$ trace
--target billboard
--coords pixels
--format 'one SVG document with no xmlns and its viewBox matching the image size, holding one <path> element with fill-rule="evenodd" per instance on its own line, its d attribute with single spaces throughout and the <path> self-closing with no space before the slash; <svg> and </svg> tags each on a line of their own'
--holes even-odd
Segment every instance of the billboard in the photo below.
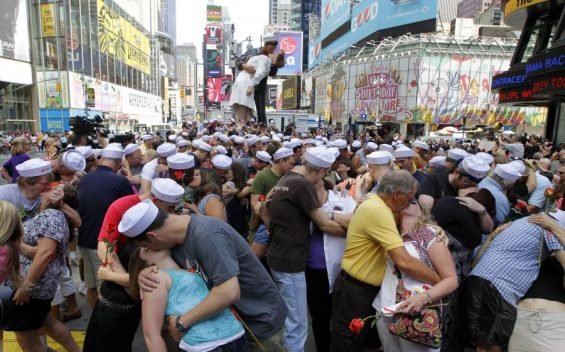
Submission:
<svg viewBox="0 0 565 352">
<path fill-rule="evenodd" d="M 294 76 L 287 79 L 282 83 L 282 110 L 290 110 L 297 109 L 299 106 L 300 91 L 299 82 L 299 76 Z"/>
<path fill-rule="evenodd" d="M 218 45 L 222 43 L 222 32 L 223 28 L 222 25 L 216 24 L 208 24 L 206 27 L 206 44 Z"/>
<path fill-rule="evenodd" d="M 207 76 L 216 78 L 221 76 L 222 68 L 222 56 L 218 50 L 206 50 L 206 66 Z"/>
<path fill-rule="evenodd" d="M 28 27 L 28 23 L 27 0 L 2 0 L 0 3 L 0 12 L 2 19 L 0 22 L 0 57 L 3 57 L 30 62 L 30 47 Z"/>
<path fill-rule="evenodd" d="M 221 6 L 209 5 L 207 7 L 207 22 L 210 23 L 220 23 L 222 19 L 222 11 Z"/>
<path fill-rule="evenodd" d="M 215 78 L 209 77 L 207 81 L 208 93 L 208 102 L 227 102 L 230 100 L 232 84 L 232 76 L 224 76 L 219 78 Z"/>
<path fill-rule="evenodd" d="M 111 56 L 131 67 L 135 68 L 147 74 L 151 74 L 150 65 L 150 45 L 148 37 L 143 34 L 124 18 L 104 3 L 104 0 L 98 0 L 98 15 L 100 51 L 103 53 Z"/>
<path fill-rule="evenodd" d="M 52 37 L 56 36 L 55 19 L 55 4 L 41 4 L 41 32 L 43 37 Z"/>
<path fill-rule="evenodd" d="M 285 50 L 285 59 L 286 63 L 284 67 L 278 70 L 278 75 L 299 75 L 302 71 L 302 56 L 303 52 L 302 48 L 303 42 L 303 32 L 281 31 L 279 32 L 275 32 L 274 35 L 277 39 L 278 43 L 275 53 L 281 50 Z"/>
<path fill-rule="evenodd" d="M 350 0 L 322 0 L 321 9 L 321 16 L 320 35 L 323 39 L 349 20 L 350 16 Z"/>
<path fill-rule="evenodd" d="M 301 83 L 300 105 L 301 108 L 310 108 L 312 100 L 313 94 L 313 78 L 310 76 L 304 78 Z"/>
</svg>

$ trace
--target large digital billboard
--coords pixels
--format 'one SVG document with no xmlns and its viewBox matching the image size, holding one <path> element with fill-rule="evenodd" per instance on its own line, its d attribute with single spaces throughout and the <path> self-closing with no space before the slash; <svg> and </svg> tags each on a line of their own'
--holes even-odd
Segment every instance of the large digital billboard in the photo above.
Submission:
<svg viewBox="0 0 565 352">
<path fill-rule="evenodd" d="M 339 27 L 349 20 L 350 16 L 350 0 L 322 0 L 320 34 L 321 37 L 323 38 L 329 35 Z"/>
<path fill-rule="evenodd" d="M 30 62 L 30 47 L 28 27 L 28 23 L 27 0 L 0 0 L 0 12 L 2 19 L 0 22 L 0 57 L 4 57 L 19 60 Z"/>
<path fill-rule="evenodd" d="M 206 63 L 207 77 L 220 77 L 222 70 L 222 56 L 218 50 L 206 50 Z"/>
<path fill-rule="evenodd" d="M 299 108 L 300 91 L 299 82 L 299 76 L 294 76 L 283 81 L 282 88 L 282 110 L 290 110 Z"/>
<path fill-rule="evenodd" d="M 302 59 L 303 52 L 302 48 L 303 42 L 303 32 L 280 31 L 282 32 L 275 32 L 274 35 L 278 41 L 278 45 L 275 51 L 276 54 L 280 50 L 285 50 L 285 59 L 286 63 L 284 67 L 279 69 L 277 75 L 299 75 L 302 71 Z"/>
</svg>

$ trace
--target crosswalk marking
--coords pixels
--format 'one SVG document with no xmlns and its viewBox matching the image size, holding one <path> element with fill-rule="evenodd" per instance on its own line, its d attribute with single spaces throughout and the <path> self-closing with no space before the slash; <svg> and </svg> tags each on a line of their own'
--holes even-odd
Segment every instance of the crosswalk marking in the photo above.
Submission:
<svg viewBox="0 0 565 352">
<path fill-rule="evenodd" d="M 12 332 L 8 332 L 4 332 L 3 345 L 3 352 L 22 352 L 22 351 L 17 342 L 15 334 Z M 82 350 L 85 336 L 85 331 L 71 331 L 71 335 L 75 341 L 79 346 Z M 48 337 L 48 346 L 53 350 L 59 352 L 64 352 L 66 351 L 62 346 L 55 342 L 52 338 Z"/>
</svg>

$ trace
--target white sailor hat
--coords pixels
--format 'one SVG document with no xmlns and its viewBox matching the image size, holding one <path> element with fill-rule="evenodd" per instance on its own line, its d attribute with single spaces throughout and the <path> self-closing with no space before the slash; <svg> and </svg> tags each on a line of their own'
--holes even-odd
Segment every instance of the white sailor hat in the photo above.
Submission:
<svg viewBox="0 0 565 352">
<path fill-rule="evenodd" d="M 305 159 L 311 164 L 320 168 L 330 168 L 335 161 L 336 157 L 332 151 L 322 147 L 307 148 L 305 155 Z"/>
<path fill-rule="evenodd" d="M 171 142 L 175 142 L 177 137 L 175 134 L 172 134 L 168 136 L 168 140 Z"/>
<path fill-rule="evenodd" d="M 273 35 L 268 35 L 270 36 L 263 36 L 263 43 L 266 44 L 271 43 L 275 43 L 275 47 L 278 43 L 277 37 Z"/>
<path fill-rule="evenodd" d="M 125 156 L 131 155 L 132 154 L 139 149 L 139 146 L 137 144 L 131 143 L 125 146 L 124 151 Z"/>
<path fill-rule="evenodd" d="M 410 158 L 414 157 L 414 153 L 412 149 L 411 149 L 407 147 L 403 146 L 401 147 L 396 149 L 393 153 L 394 157 L 397 158 Z"/>
<path fill-rule="evenodd" d="M 179 202 L 182 198 L 184 194 L 184 188 L 171 179 L 165 178 L 157 178 L 152 180 L 151 185 L 151 193 L 157 198 L 162 201 L 175 204 Z"/>
<path fill-rule="evenodd" d="M 299 139 L 291 139 L 288 145 L 287 144 L 287 148 L 292 149 L 293 149 L 302 145 L 303 144 L 301 140 Z"/>
<path fill-rule="evenodd" d="M 160 157 L 162 157 L 166 158 L 170 156 L 175 154 L 177 149 L 176 145 L 172 143 L 163 143 L 157 147 L 157 152 Z"/>
<path fill-rule="evenodd" d="M 320 135 L 316 135 L 315 138 L 315 140 L 320 141 L 322 141 L 322 138 L 324 138 Z"/>
<path fill-rule="evenodd" d="M 224 134 L 220 134 L 218 137 L 222 142 L 227 143 L 228 143 L 230 139 L 229 138 L 228 136 Z"/>
<path fill-rule="evenodd" d="M 394 150 L 393 146 L 388 144 L 381 144 L 379 147 L 379 151 L 387 151 L 392 153 Z"/>
<path fill-rule="evenodd" d="M 436 156 L 431 159 L 430 158 L 429 164 L 430 166 L 435 167 L 442 165 L 446 158 L 445 156 Z"/>
<path fill-rule="evenodd" d="M 475 155 L 471 155 L 464 158 L 459 165 L 459 169 L 468 175 L 476 179 L 476 181 L 480 181 L 482 179 L 487 176 L 488 172 L 490 171 L 490 167 L 484 159 Z"/>
<path fill-rule="evenodd" d="M 128 237 L 133 238 L 138 236 L 144 232 L 153 222 L 158 217 L 159 210 L 155 204 L 149 200 L 146 200 L 137 204 L 126 211 L 123 216 L 118 226 L 118 231 Z"/>
<path fill-rule="evenodd" d="M 315 146 L 322 146 L 325 144 L 321 141 L 316 141 L 315 144 Z"/>
<path fill-rule="evenodd" d="M 365 147 L 369 151 L 376 151 L 378 149 L 378 145 L 376 143 L 372 142 L 368 142 Z"/>
<path fill-rule="evenodd" d="M 449 149 L 447 153 L 447 157 L 453 160 L 457 161 L 462 159 L 468 156 L 469 155 L 465 150 L 457 148 L 453 149 Z"/>
<path fill-rule="evenodd" d="M 284 136 L 281 138 L 285 141 L 290 141 L 290 136 Z"/>
<path fill-rule="evenodd" d="M 339 149 L 343 149 L 347 148 L 347 141 L 346 141 L 342 139 L 337 139 L 333 141 L 333 146 Z"/>
<path fill-rule="evenodd" d="M 109 145 L 101 151 L 100 154 L 103 158 L 122 159 L 124 156 L 124 151 L 120 146 L 114 145 Z"/>
<path fill-rule="evenodd" d="M 218 154 L 223 154 L 223 155 L 227 154 L 227 149 L 223 146 L 220 145 L 215 147 Z"/>
<path fill-rule="evenodd" d="M 258 151 L 256 154 L 256 158 L 261 161 L 268 163 L 270 163 L 272 158 L 267 152 L 263 151 Z"/>
<path fill-rule="evenodd" d="M 475 155 L 479 157 L 480 157 L 487 162 L 487 164 L 491 165 L 494 161 L 494 157 L 491 154 L 483 152 L 480 152 Z"/>
<path fill-rule="evenodd" d="M 184 147 L 189 145 L 189 142 L 187 140 L 183 139 L 179 140 L 177 140 L 176 143 L 177 148 L 179 148 Z"/>
<path fill-rule="evenodd" d="M 280 142 L 282 141 L 281 138 L 280 138 L 277 136 L 273 136 L 272 139 L 273 141 L 281 143 Z"/>
<path fill-rule="evenodd" d="M 203 140 L 202 140 L 198 143 L 197 148 L 203 150 L 207 152 L 211 152 L 213 148 L 212 146 Z"/>
<path fill-rule="evenodd" d="M 121 143 L 113 142 L 114 143 L 110 143 L 106 146 L 112 146 L 124 149 L 122 148 L 122 144 Z"/>
<path fill-rule="evenodd" d="M 218 138 L 222 133 L 218 131 L 214 132 L 212 135 L 214 138 Z"/>
<path fill-rule="evenodd" d="M 356 140 L 350 145 L 354 148 L 360 148 L 362 145 L 360 141 Z"/>
<path fill-rule="evenodd" d="M 329 142 L 328 138 L 324 137 L 322 137 L 322 142 L 324 143 L 328 143 Z"/>
<path fill-rule="evenodd" d="M 391 160 L 394 160 L 394 158 L 390 152 L 386 151 L 375 151 L 367 155 L 367 163 L 371 165 L 385 165 L 389 164 Z"/>
<path fill-rule="evenodd" d="M 89 157 L 94 156 L 94 151 L 91 146 L 78 146 L 80 147 L 76 147 L 76 150 L 80 152 L 84 157 L 86 159 L 91 158 Z"/>
<path fill-rule="evenodd" d="M 331 151 L 333 154 L 335 158 L 339 157 L 340 153 L 339 149 L 336 147 L 331 147 L 327 148 L 327 150 Z"/>
<path fill-rule="evenodd" d="M 198 139 L 194 139 L 192 142 L 192 147 L 200 148 L 199 147 L 199 145 L 201 141 Z"/>
<path fill-rule="evenodd" d="M 182 132 L 181 135 L 181 136 L 186 137 L 188 137 L 189 133 L 188 135 L 188 132 L 184 131 L 186 132 Z"/>
<path fill-rule="evenodd" d="M 209 143 L 211 140 L 212 139 L 211 136 L 207 135 L 205 135 L 201 137 L 201 140 L 206 143 Z"/>
<path fill-rule="evenodd" d="M 195 164 L 194 156 L 184 153 L 178 153 L 171 156 L 167 157 L 167 164 L 170 169 L 179 170 L 184 170 L 194 168 Z"/>
<path fill-rule="evenodd" d="M 270 137 L 266 136 L 261 136 L 260 139 L 262 143 L 269 143 L 271 139 Z"/>
<path fill-rule="evenodd" d="M 415 142 L 414 140 L 413 146 L 419 148 L 426 150 L 429 150 L 430 148 L 429 144 L 418 140 L 416 140 Z"/>
<path fill-rule="evenodd" d="M 273 156 L 273 160 L 279 160 L 294 155 L 293 150 L 283 147 L 277 150 Z"/>
<path fill-rule="evenodd" d="M 245 140 L 243 137 L 239 136 L 235 136 L 234 141 L 235 144 L 242 144 L 246 141 Z"/>
<path fill-rule="evenodd" d="M 65 167 L 71 171 L 75 172 L 76 171 L 83 171 L 86 166 L 86 161 L 84 156 L 77 150 L 67 150 L 62 156 L 62 161 Z"/>
<path fill-rule="evenodd" d="M 509 163 L 511 165 L 523 176 L 527 175 L 528 173 L 527 167 L 525 165 L 521 160 L 514 160 Z"/>
<path fill-rule="evenodd" d="M 315 145 L 316 143 L 317 142 L 313 139 L 307 139 L 303 140 L 302 144 L 305 145 Z"/>
<path fill-rule="evenodd" d="M 231 167 L 232 163 L 232 159 L 231 158 L 227 156 L 222 154 L 218 154 L 212 158 L 212 164 L 214 168 L 222 170 L 227 170 Z"/>
<path fill-rule="evenodd" d="M 149 134 L 144 134 L 146 135 L 143 135 L 141 139 L 144 141 L 148 140 L 152 140 L 154 139 L 153 135 Z"/>
<path fill-rule="evenodd" d="M 257 143 L 259 140 L 259 138 L 255 136 L 250 136 L 252 137 L 249 137 L 246 141 L 248 147 L 250 147 Z"/>
<path fill-rule="evenodd" d="M 517 180 L 522 176 L 515 166 L 509 163 L 507 164 L 498 164 L 495 169 L 494 173 L 505 180 L 513 182 Z"/>
<path fill-rule="evenodd" d="M 20 176 L 25 177 L 35 177 L 44 175 L 49 174 L 52 170 L 51 161 L 42 160 L 38 158 L 34 158 L 26 161 L 16 166 L 16 169 L 20 175 Z"/>
<path fill-rule="evenodd" d="M 308 134 L 307 136 L 307 133 L 301 133 L 300 137 L 303 139 L 307 138 Z"/>
</svg>

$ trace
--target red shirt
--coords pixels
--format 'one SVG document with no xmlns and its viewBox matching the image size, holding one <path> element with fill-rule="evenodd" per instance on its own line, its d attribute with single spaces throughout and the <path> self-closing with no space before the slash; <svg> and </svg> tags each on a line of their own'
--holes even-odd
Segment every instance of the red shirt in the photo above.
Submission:
<svg viewBox="0 0 565 352">
<path fill-rule="evenodd" d="M 109 242 L 116 241 L 115 252 L 118 253 L 124 248 L 128 241 L 128 237 L 118 232 L 117 227 L 125 212 L 132 207 L 141 202 L 139 195 L 130 195 L 118 199 L 111 204 L 106 213 L 103 222 L 98 238 L 99 242 L 107 238 Z"/>
</svg>

